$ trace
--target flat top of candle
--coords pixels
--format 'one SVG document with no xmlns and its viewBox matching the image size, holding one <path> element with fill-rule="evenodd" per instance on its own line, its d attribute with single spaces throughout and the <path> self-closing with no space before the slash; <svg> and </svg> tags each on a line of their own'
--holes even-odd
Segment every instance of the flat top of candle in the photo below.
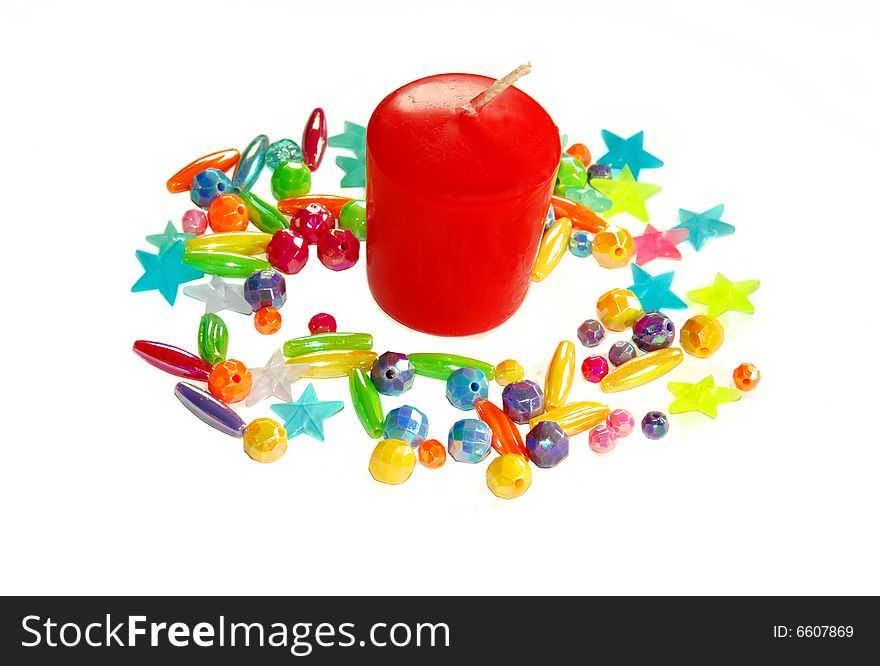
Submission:
<svg viewBox="0 0 880 666">
<path fill-rule="evenodd" d="M 504 90 L 473 117 L 460 108 L 494 82 L 492 78 L 468 74 L 442 74 L 414 81 L 393 92 L 378 105 L 369 122 L 367 134 L 367 146 L 374 166 L 399 185 L 441 198 L 502 198 L 546 182 L 553 177 L 558 166 L 561 150 L 558 130 L 548 113 L 533 99 L 515 87 Z"/>
</svg>

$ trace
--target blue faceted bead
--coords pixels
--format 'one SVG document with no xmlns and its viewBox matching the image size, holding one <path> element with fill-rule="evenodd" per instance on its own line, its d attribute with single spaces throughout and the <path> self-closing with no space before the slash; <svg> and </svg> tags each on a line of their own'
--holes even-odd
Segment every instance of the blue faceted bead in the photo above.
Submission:
<svg viewBox="0 0 880 666">
<path fill-rule="evenodd" d="M 569 455 L 569 438 L 557 423 L 549 421 L 541 421 L 529 432 L 526 438 L 526 445 L 530 458 L 535 465 L 542 468 L 550 468 L 556 466 Z"/>
<path fill-rule="evenodd" d="M 544 231 L 548 230 L 556 222 L 555 212 L 552 205 L 551 205 L 545 217 L 544 222 Z"/>
<path fill-rule="evenodd" d="M 491 450 L 492 432 L 488 425 L 483 421 L 475 419 L 464 419 L 455 423 L 450 429 L 448 439 L 448 452 L 457 462 L 472 463 L 478 463 L 485 459 Z"/>
<path fill-rule="evenodd" d="M 406 354 L 391 352 L 384 352 L 374 363 L 371 370 L 371 378 L 379 393 L 390 396 L 397 396 L 409 390 L 413 385 L 415 373 L 414 367 Z"/>
<path fill-rule="evenodd" d="M 587 347 L 594 347 L 599 345 L 605 337 L 605 330 L 603 326 L 598 320 L 592 319 L 588 319 L 581 324 L 577 330 L 577 335 L 582 344 Z"/>
<path fill-rule="evenodd" d="M 544 412 L 544 397 L 542 389 L 534 382 L 529 380 L 524 380 L 506 385 L 503 391 L 502 396 L 503 411 L 514 421 L 521 424 L 526 423 L 532 418 L 538 416 Z"/>
<path fill-rule="evenodd" d="M 588 167 L 587 172 L 588 183 L 594 179 L 601 179 L 605 180 L 612 179 L 612 172 L 610 166 L 600 163 L 593 163 Z"/>
<path fill-rule="evenodd" d="M 668 418 L 664 413 L 657 411 L 653 411 L 646 414 L 641 423 L 643 433 L 648 439 L 657 440 L 663 438 L 667 433 L 669 429 L 669 423 Z"/>
<path fill-rule="evenodd" d="M 455 407 L 462 410 L 473 410 L 475 401 L 479 399 L 486 399 L 488 395 L 488 379 L 482 370 L 472 367 L 464 367 L 456 370 L 447 378 L 446 391 L 447 400 Z"/>
<path fill-rule="evenodd" d="M 633 327 L 633 342 L 643 351 L 648 352 L 666 348 L 673 342 L 675 335 L 675 325 L 668 316 L 658 311 L 649 311 L 636 321 Z"/>
<path fill-rule="evenodd" d="M 631 360 L 637 356 L 637 352 L 633 344 L 628 341 L 618 341 L 611 346 L 608 352 L 608 360 L 616 367 L 621 365 L 626 362 Z"/>
<path fill-rule="evenodd" d="M 214 200 L 221 195 L 233 192 L 233 185 L 231 181 L 221 170 L 210 168 L 194 176 L 191 186 L 191 199 L 193 203 L 203 209 L 207 209 Z"/>
<path fill-rule="evenodd" d="M 255 272 L 248 277 L 243 286 L 243 294 L 245 299 L 251 306 L 254 311 L 270 306 L 277 309 L 282 307 L 286 300 L 286 282 L 284 276 L 274 269 L 263 269 Z"/>
<path fill-rule="evenodd" d="M 278 167 L 289 162 L 302 162 L 303 156 L 301 148 L 295 141 L 288 139 L 281 139 L 269 145 L 266 155 L 266 167 L 273 171 Z"/>
<path fill-rule="evenodd" d="M 591 234 L 584 230 L 574 230 L 571 234 L 569 242 L 569 249 L 572 254 L 578 257 L 584 258 L 592 255 L 592 246 L 593 240 Z"/>
<path fill-rule="evenodd" d="M 426 438 L 428 431 L 428 418 L 423 412 L 416 408 L 408 405 L 404 405 L 389 412 L 386 417 L 384 425 L 383 435 L 384 439 L 395 439 L 402 440 L 416 447 Z"/>
</svg>

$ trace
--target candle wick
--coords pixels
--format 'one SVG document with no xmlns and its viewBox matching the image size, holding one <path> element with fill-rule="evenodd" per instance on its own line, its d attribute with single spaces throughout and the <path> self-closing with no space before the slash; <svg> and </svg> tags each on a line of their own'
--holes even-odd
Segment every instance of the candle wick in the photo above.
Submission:
<svg viewBox="0 0 880 666">
<path fill-rule="evenodd" d="M 476 116 L 480 109 L 487 104 L 522 77 L 531 71 L 531 62 L 527 62 L 514 70 L 505 76 L 495 81 L 491 86 L 474 97 L 468 102 L 461 107 L 469 116 Z"/>
</svg>

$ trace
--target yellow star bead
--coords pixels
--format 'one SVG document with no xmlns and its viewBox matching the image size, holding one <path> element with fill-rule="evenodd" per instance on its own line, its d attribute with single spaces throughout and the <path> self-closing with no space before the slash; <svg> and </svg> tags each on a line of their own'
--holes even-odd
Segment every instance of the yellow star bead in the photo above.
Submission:
<svg viewBox="0 0 880 666">
<path fill-rule="evenodd" d="M 520 381 L 524 378 L 524 370 L 520 363 L 512 359 L 508 359 L 496 365 L 495 374 L 495 379 L 498 384 L 505 387 L 509 384 Z"/>
<path fill-rule="evenodd" d="M 628 212 L 634 217 L 644 222 L 649 222 L 649 217 L 644 201 L 661 191 L 662 187 L 657 185 L 639 182 L 634 178 L 629 166 L 625 166 L 616 179 L 606 180 L 595 178 L 590 183 L 594 188 L 611 200 L 612 207 L 603 214 L 606 218 L 622 212 Z"/>
<path fill-rule="evenodd" d="M 632 327 L 636 320 L 642 316 L 643 310 L 638 298 L 629 289 L 615 288 L 600 296 L 597 302 L 597 314 L 602 324 L 611 331 L 620 332 Z"/>
<path fill-rule="evenodd" d="M 269 463 L 276 461 L 286 453 L 288 442 L 287 433 L 280 423 L 270 418 L 257 418 L 246 427 L 244 435 L 244 451 L 249 457 L 258 462 Z"/>
<path fill-rule="evenodd" d="M 749 301 L 748 296 L 755 292 L 760 286 L 760 280 L 748 280 L 737 282 L 732 282 L 720 273 L 718 273 L 712 285 L 688 292 L 687 297 L 698 303 L 707 305 L 709 317 L 717 317 L 730 310 L 751 314 L 755 312 L 753 304 Z"/>
<path fill-rule="evenodd" d="M 411 445 L 401 440 L 391 439 L 386 439 L 379 442 L 374 449 L 369 462 L 369 470 L 374 479 L 380 482 L 394 485 L 404 483 L 410 476 L 415 466 L 417 457 Z"/>
<path fill-rule="evenodd" d="M 487 485 L 496 496 L 503 499 L 511 499 L 523 495 L 528 489 L 532 480 L 532 474 L 529 463 L 523 456 L 516 454 L 505 454 L 493 460 L 487 469 L 486 475 Z"/>
<path fill-rule="evenodd" d="M 715 386 L 714 376 L 710 375 L 696 383 L 670 382 L 667 386 L 676 399 L 670 404 L 669 412 L 674 414 L 694 411 L 698 411 L 712 418 L 716 418 L 718 405 L 739 400 L 742 395 L 739 390 Z"/>
</svg>

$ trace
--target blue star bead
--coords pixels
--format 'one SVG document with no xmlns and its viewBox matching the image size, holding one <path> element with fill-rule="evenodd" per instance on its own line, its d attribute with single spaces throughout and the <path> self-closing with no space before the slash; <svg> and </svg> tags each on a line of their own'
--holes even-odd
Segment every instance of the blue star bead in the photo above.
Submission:
<svg viewBox="0 0 880 666">
<path fill-rule="evenodd" d="M 136 256 L 145 271 L 143 275 L 131 288 L 132 292 L 158 290 L 170 305 L 174 305 L 177 295 L 179 284 L 199 279 L 204 276 L 203 272 L 183 263 L 184 243 L 178 240 L 170 247 L 156 255 L 140 250 L 136 251 Z"/>
<path fill-rule="evenodd" d="M 692 245 L 696 251 L 700 251 L 708 239 L 721 237 L 733 234 L 735 230 L 734 226 L 721 220 L 725 206 L 721 204 L 701 213 L 697 213 L 683 209 L 678 210 L 680 223 L 674 229 L 687 229 L 689 233 L 687 239 Z"/>
<path fill-rule="evenodd" d="M 313 384 L 309 384 L 297 401 L 274 405 L 270 409 L 283 420 L 288 440 L 300 434 L 305 434 L 323 442 L 324 438 L 324 432 L 323 421 L 343 409 L 344 403 L 340 401 L 318 401 Z"/>
<path fill-rule="evenodd" d="M 684 309 L 688 307 L 686 303 L 671 291 L 671 285 L 674 275 L 673 271 L 653 276 L 639 266 L 633 263 L 631 267 L 634 284 L 627 288 L 638 297 L 644 311 L 667 309 Z"/>
<path fill-rule="evenodd" d="M 195 234 L 191 233 L 182 233 L 178 232 L 171 221 L 168 221 L 164 232 L 160 234 L 154 234 L 144 237 L 148 243 L 156 247 L 159 253 L 163 252 L 179 241 L 185 242 L 190 239 L 195 238 Z"/>
<path fill-rule="evenodd" d="M 621 169 L 628 164 L 635 179 L 639 178 L 640 169 L 658 168 L 663 166 L 663 161 L 643 149 L 644 132 L 640 131 L 626 139 L 607 130 L 602 130 L 601 134 L 608 150 L 604 156 L 595 161 L 617 169 Z"/>
</svg>

